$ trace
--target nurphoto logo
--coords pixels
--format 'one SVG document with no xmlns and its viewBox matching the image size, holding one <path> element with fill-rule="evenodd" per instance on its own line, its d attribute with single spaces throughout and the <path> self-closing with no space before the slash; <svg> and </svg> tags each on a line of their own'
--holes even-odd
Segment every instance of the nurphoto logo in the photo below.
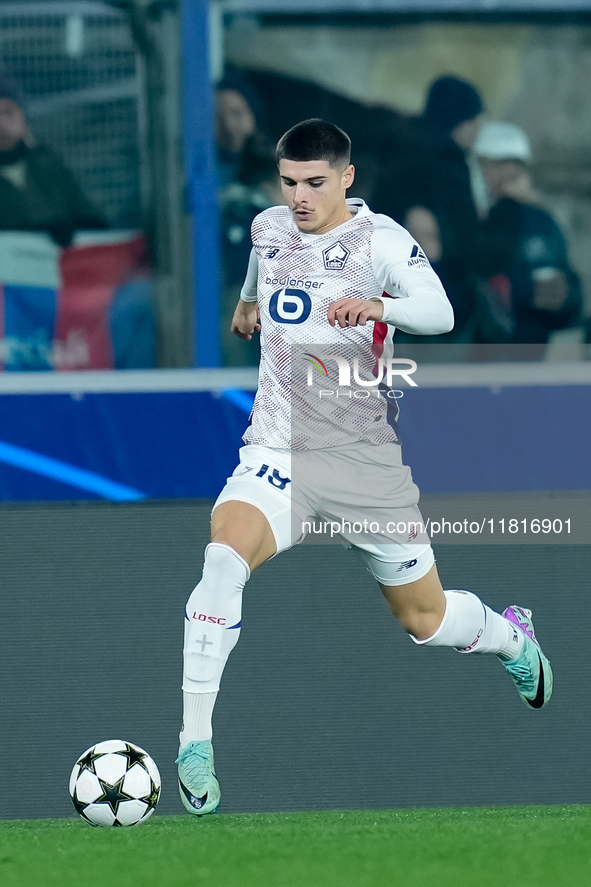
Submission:
<svg viewBox="0 0 591 887">
<path fill-rule="evenodd" d="M 359 357 L 354 357 L 351 361 L 339 354 L 323 353 L 317 356 L 310 353 L 304 353 L 304 359 L 309 364 L 307 372 L 307 385 L 311 387 L 314 383 L 315 376 L 314 369 L 318 372 L 321 377 L 328 378 L 330 374 L 325 363 L 331 360 L 337 364 L 338 370 L 338 386 L 349 387 L 354 383 L 362 387 L 377 387 L 383 383 L 389 388 L 393 387 L 394 377 L 404 379 L 411 387 L 418 387 L 417 383 L 410 376 L 417 371 L 417 364 L 414 360 L 402 358 L 384 357 L 377 358 L 375 371 L 370 379 L 361 379 L 359 371 Z"/>
</svg>

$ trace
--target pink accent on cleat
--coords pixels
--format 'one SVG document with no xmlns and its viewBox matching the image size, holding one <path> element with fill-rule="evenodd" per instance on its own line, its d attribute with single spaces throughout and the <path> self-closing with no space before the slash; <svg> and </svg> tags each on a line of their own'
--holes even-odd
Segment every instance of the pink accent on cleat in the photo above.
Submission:
<svg viewBox="0 0 591 887">
<path fill-rule="evenodd" d="M 533 613 L 529 610 L 516 605 L 512 605 L 503 611 L 502 616 L 514 624 L 539 647 L 539 645 L 535 636 L 531 619 Z"/>
</svg>

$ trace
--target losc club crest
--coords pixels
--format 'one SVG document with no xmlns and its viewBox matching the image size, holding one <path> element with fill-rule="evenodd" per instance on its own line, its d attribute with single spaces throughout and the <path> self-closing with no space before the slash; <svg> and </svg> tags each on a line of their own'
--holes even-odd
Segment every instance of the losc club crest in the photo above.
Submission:
<svg viewBox="0 0 591 887">
<path fill-rule="evenodd" d="M 324 265 L 327 270 L 342 270 L 344 267 L 350 254 L 350 251 L 344 247 L 342 243 L 338 241 L 323 251 L 323 255 Z"/>
</svg>

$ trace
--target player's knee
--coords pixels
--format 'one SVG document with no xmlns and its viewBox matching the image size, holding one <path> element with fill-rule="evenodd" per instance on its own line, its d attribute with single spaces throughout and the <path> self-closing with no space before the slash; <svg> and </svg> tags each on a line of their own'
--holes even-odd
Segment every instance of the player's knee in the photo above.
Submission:
<svg viewBox="0 0 591 887">
<path fill-rule="evenodd" d="M 246 561 L 250 569 L 254 569 L 275 554 L 276 550 L 275 538 L 265 515 L 257 508 L 239 500 L 235 500 L 221 503 L 214 510 L 212 517 L 212 543 L 226 546 L 231 549 Z"/>
<path fill-rule="evenodd" d="M 427 609 L 416 607 L 411 605 L 403 608 L 395 614 L 399 622 L 405 631 L 414 638 L 418 640 L 427 639 L 436 633 L 442 622 L 443 616 L 438 609 Z"/>
<path fill-rule="evenodd" d="M 215 541 L 208 544 L 205 550 L 203 572 L 203 577 L 215 582 L 223 582 L 228 579 L 234 583 L 244 586 L 250 577 L 250 568 L 245 558 L 231 545 L 219 541 Z"/>
<path fill-rule="evenodd" d="M 219 543 L 210 543 L 206 548 L 202 576 L 200 581 L 191 594 L 187 602 L 186 617 L 189 621 L 200 621 L 209 625 L 222 625 L 231 624 L 231 620 L 241 612 L 242 591 L 250 575 L 250 568 L 244 559 L 232 547 Z"/>
</svg>

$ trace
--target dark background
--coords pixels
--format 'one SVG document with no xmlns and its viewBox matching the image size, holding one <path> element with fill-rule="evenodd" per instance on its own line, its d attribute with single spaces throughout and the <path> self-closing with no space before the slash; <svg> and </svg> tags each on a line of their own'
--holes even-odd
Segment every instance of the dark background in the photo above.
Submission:
<svg viewBox="0 0 591 887">
<path fill-rule="evenodd" d="M 591 547 L 546 544 L 540 545 L 443 545 L 435 549 L 444 586 L 470 588 L 498 611 L 514 602 L 534 609 L 536 631 L 555 668 L 556 690 L 550 707 L 540 712 L 527 711 L 495 656 L 461 656 L 449 650 L 418 648 L 399 629 L 356 554 L 337 547 L 305 545 L 284 554 L 257 571 L 246 588 L 242 637 L 226 669 L 214 722 L 216 763 L 223 791 L 221 812 L 428 806 L 591 802 L 588 690 L 588 595 Z M 184 603 L 200 575 L 201 556 L 207 537 L 210 502 L 177 502 L 141 504 L 4 505 L 0 510 L 2 598 L 2 640 L 0 646 L 0 818 L 73 816 L 66 783 L 75 760 L 90 745 L 110 737 L 139 743 L 157 760 L 163 779 L 161 813 L 181 813 L 174 768 L 181 714 L 181 651 Z"/>
</svg>

